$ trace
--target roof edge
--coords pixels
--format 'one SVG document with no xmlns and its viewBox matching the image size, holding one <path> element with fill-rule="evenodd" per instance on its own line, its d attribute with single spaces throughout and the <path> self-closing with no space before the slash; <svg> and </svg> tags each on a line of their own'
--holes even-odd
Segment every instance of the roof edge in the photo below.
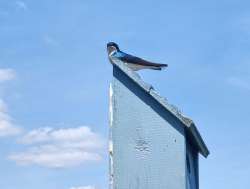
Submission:
<svg viewBox="0 0 250 189">
<path fill-rule="evenodd" d="M 193 122 L 189 128 L 189 130 L 191 134 L 196 140 L 196 142 L 198 146 L 200 152 L 206 159 L 210 153 L 207 147 L 200 134 L 197 128 Z"/>
</svg>

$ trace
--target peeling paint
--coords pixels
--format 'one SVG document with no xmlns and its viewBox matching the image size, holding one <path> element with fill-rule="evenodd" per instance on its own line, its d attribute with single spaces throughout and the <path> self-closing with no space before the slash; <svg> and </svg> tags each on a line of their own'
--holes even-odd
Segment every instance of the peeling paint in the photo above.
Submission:
<svg viewBox="0 0 250 189">
<path fill-rule="evenodd" d="M 110 124 L 109 124 L 111 128 L 113 124 L 113 101 L 112 103 L 113 99 L 113 90 L 112 83 L 110 83 L 109 92 L 109 116 Z"/>
<path fill-rule="evenodd" d="M 149 146 L 148 142 L 142 139 L 138 139 L 136 142 L 135 149 L 142 152 L 149 152 L 150 150 L 149 151 Z"/>
<path fill-rule="evenodd" d="M 109 141 L 109 189 L 113 189 L 113 185 L 114 181 L 113 182 L 114 178 L 114 173 L 113 169 L 114 171 L 113 160 L 113 143 L 111 139 Z M 112 138 L 112 136 L 109 137 Z"/>
<path fill-rule="evenodd" d="M 112 154 L 113 154 L 113 143 L 110 139 L 109 144 L 109 153 Z"/>
<path fill-rule="evenodd" d="M 109 189 L 113 189 L 114 187 L 113 188 L 114 178 L 114 172 L 113 169 L 114 171 L 113 167 L 114 169 L 113 164 L 113 157 L 112 153 L 109 153 Z"/>
<path fill-rule="evenodd" d="M 114 188 L 113 185 L 114 174 L 113 171 L 114 173 L 113 169 L 114 171 L 113 162 L 113 148 L 112 133 L 112 129 L 110 129 L 109 132 L 109 144 L 108 146 L 109 150 L 108 148 L 109 154 L 109 174 L 110 172 L 109 177 L 109 189 L 113 189 Z M 109 124 L 111 128 L 113 125 L 113 88 L 112 83 L 110 83 L 109 92 Z"/>
</svg>

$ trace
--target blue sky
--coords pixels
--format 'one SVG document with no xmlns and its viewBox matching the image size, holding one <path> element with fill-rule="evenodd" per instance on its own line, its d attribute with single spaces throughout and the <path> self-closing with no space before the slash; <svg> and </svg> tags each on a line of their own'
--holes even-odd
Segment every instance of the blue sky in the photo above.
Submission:
<svg viewBox="0 0 250 189">
<path fill-rule="evenodd" d="M 250 115 L 250 53 L 250 5 L 248 1 L 225 0 L 195 1 L 111 1 L 81 0 L 65 1 L 45 0 L 41 1 L 25 0 L 0 0 L 0 168 L 0 188 L 9 189 L 27 189 L 31 188 L 42 189 L 108 189 L 108 164 L 106 146 L 108 131 L 108 88 L 112 75 L 112 68 L 108 62 L 106 52 L 106 42 L 116 41 L 124 51 L 155 61 L 169 64 L 168 68 L 163 72 L 149 71 L 141 71 L 140 75 L 147 82 L 151 84 L 172 103 L 179 107 L 183 112 L 194 120 L 211 152 L 208 159 L 200 158 L 200 187 L 204 189 L 217 188 L 247 188 L 250 184 L 250 151 Z"/>
</svg>

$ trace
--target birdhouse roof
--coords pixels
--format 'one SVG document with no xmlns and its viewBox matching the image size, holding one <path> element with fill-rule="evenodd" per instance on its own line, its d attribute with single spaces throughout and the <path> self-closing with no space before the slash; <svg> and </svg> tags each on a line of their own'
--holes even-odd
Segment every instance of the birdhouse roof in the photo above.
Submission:
<svg viewBox="0 0 250 189">
<path fill-rule="evenodd" d="M 138 74 L 126 66 L 125 64 L 118 60 L 116 60 L 113 65 L 117 67 L 124 73 L 134 82 L 147 93 L 153 98 L 162 106 L 179 120 L 185 128 L 187 139 L 188 140 L 192 143 L 203 156 L 206 157 L 209 155 L 209 151 L 200 134 L 193 121 L 189 118 L 185 116 L 179 111 L 177 107 L 173 105 L 168 103 L 166 99 L 158 94 L 151 85 L 143 81 Z"/>
</svg>

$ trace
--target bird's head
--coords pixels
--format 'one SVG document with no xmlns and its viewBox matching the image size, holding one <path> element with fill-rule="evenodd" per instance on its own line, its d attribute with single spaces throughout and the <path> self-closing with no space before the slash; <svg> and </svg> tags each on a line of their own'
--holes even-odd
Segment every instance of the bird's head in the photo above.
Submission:
<svg viewBox="0 0 250 189">
<path fill-rule="evenodd" d="M 109 42 L 108 44 L 107 42 L 107 48 L 108 54 L 109 54 L 115 51 L 119 51 L 119 48 L 117 44 L 113 42 Z"/>
</svg>

